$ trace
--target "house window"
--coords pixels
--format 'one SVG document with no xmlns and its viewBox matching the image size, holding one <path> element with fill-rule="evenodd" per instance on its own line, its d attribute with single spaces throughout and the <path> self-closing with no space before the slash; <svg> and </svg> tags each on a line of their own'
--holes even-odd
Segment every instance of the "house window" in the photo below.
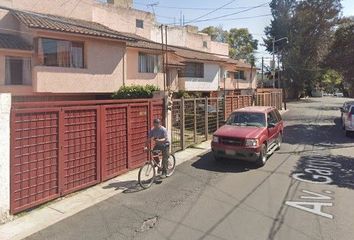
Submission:
<svg viewBox="0 0 354 240">
<path fill-rule="evenodd" d="M 191 77 L 200 78 L 204 78 L 204 65 L 203 63 L 187 62 L 185 68 L 179 72 L 179 75 L 182 77 Z"/>
<path fill-rule="evenodd" d="M 6 57 L 5 60 L 5 84 L 8 85 L 30 85 L 32 84 L 31 69 L 31 59 L 29 58 L 13 57 Z"/>
<path fill-rule="evenodd" d="M 246 80 L 245 76 L 245 72 L 243 71 L 236 71 L 238 72 L 234 72 L 234 79 L 239 79 Z"/>
<path fill-rule="evenodd" d="M 65 67 L 72 68 L 84 68 L 84 44 L 81 42 L 76 42 L 61 40 L 52 39 L 44 38 L 40 38 L 39 41 L 38 54 L 42 65 L 47 66 Z"/>
<path fill-rule="evenodd" d="M 143 29 L 144 27 L 144 21 L 140 19 L 136 19 L 136 27 L 139 28 Z"/>
<path fill-rule="evenodd" d="M 142 73 L 158 73 L 160 70 L 160 57 L 157 55 L 151 54 L 139 53 L 139 72 Z"/>
</svg>

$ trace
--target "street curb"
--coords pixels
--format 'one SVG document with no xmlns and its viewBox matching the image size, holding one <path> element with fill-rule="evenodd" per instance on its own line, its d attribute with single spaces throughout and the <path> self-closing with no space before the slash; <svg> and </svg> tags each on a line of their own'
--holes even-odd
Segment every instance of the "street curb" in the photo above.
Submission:
<svg viewBox="0 0 354 240">
<path fill-rule="evenodd" d="M 111 197 L 121 194 L 125 189 L 126 191 L 128 185 L 137 180 L 138 173 L 139 169 L 135 169 L 127 173 L 87 189 L 59 199 L 55 200 L 37 208 L 23 216 L 17 217 L 12 221 L 2 225 L 0 225 L 0 240 L 20 240 L 29 236 L 73 215 L 82 211 Z M 176 153 L 175 154 L 177 167 L 183 163 L 191 160 L 210 151 L 210 141 L 207 141 L 200 144 Z M 126 186 L 123 185 L 118 188 L 112 186 L 117 186 L 117 183 L 126 183 Z"/>
</svg>

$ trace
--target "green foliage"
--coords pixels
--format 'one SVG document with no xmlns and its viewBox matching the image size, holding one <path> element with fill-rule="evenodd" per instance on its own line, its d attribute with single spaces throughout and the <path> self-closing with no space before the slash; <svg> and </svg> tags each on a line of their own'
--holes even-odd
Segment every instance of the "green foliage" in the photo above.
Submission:
<svg viewBox="0 0 354 240">
<path fill-rule="evenodd" d="M 225 30 L 220 26 L 216 27 L 212 26 L 210 26 L 205 28 L 200 32 L 208 34 L 210 37 L 211 35 L 211 40 L 214 41 L 218 42 L 227 43 L 228 39 L 228 32 Z"/>
<path fill-rule="evenodd" d="M 187 92 L 183 90 L 178 90 L 180 91 L 176 92 L 174 97 L 179 99 L 180 98 L 185 97 L 183 98 L 187 98 L 191 97 L 188 92 Z"/>
<path fill-rule="evenodd" d="M 264 42 L 269 52 L 272 52 L 273 38 L 278 39 L 288 36 L 289 42 L 284 41 L 276 42 L 275 47 L 276 54 L 280 54 L 283 64 L 285 70 L 284 74 L 287 80 L 293 80 L 287 84 L 295 93 L 297 97 L 304 91 L 309 92 L 313 89 L 322 72 L 321 65 L 327 54 L 332 41 L 334 28 L 337 23 L 341 9 L 340 0 L 305 0 L 301 1 L 291 0 L 272 0 L 270 4 L 273 17 L 271 24 L 265 29 L 266 37 Z"/>
<path fill-rule="evenodd" d="M 336 71 L 331 69 L 329 69 L 321 75 L 320 79 L 320 85 L 324 90 L 325 92 L 330 93 L 335 93 L 336 91 L 336 90 L 340 89 L 342 85 L 343 79 L 342 75 Z"/>
<path fill-rule="evenodd" d="M 245 59 L 248 63 L 253 64 L 255 60 L 254 52 L 258 47 L 258 40 L 254 39 L 252 35 L 249 33 L 248 29 L 244 28 L 236 29 L 238 28 L 232 28 L 229 32 L 224 30 L 220 27 L 209 26 L 209 27 L 203 29 L 201 32 L 205 33 L 211 36 L 211 40 L 219 42 L 228 43 L 230 48 L 229 56 L 234 59 Z"/>
<path fill-rule="evenodd" d="M 230 47 L 230 51 L 229 56 L 234 59 L 245 59 L 248 61 L 247 62 L 251 63 L 252 59 L 254 59 L 254 51 L 257 50 L 258 46 L 258 40 L 254 39 L 253 38 L 253 37 L 249 32 L 247 28 L 242 28 L 238 29 L 236 28 L 232 28 L 229 32 L 228 42 Z"/>
<path fill-rule="evenodd" d="M 335 33 L 334 37 L 334 41 L 331 47 L 328 55 L 325 62 L 326 66 L 330 67 L 336 70 L 341 73 L 347 86 L 351 88 L 352 96 L 354 96 L 354 44 L 353 46 L 354 40 L 354 19 L 342 19 L 341 23 Z"/>
<path fill-rule="evenodd" d="M 112 95 L 112 98 L 117 99 L 131 99 L 148 98 L 152 98 L 155 91 L 160 91 L 159 87 L 158 87 L 154 85 L 147 85 L 143 86 L 139 85 L 133 85 L 131 86 L 123 86 L 116 92 Z"/>
<path fill-rule="evenodd" d="M 172 97 L 179 99 L 183 97 L 184 98 L 198 98 L 202 97 L 202 94 L 197 92 L 189 92 L 182 90 L 177 91 L 179 92 L 174 93 L 174 96 Z"/>
</svg>

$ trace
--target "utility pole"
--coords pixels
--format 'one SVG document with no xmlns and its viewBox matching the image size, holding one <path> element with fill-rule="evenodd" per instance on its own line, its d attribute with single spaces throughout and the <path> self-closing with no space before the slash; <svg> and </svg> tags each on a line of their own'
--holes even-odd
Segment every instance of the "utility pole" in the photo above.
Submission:
<svg viewBox="0 0 354 240">
<path fill-rule="evenodd" d="M 167 89 L 170 89 L 170 79 L 168 69 L 168 27 L 169 26 L 165 25 L 165 57 L 166 55 L 165 60 L 165 69 L 166 79 L 166 83 Z"/>
<path fill-rule="evenodd" d="M 274 89 L 275 87 L 275 37 L 273 37 L 273 45 L 272 43 L 273 47 L 273 52 L 272 50 L 273 58 L 272 66 L 273 70 L 273 82 L 272 84 Z"/>
<path fill-rule="evenodd" d="M 264 77 L 264 57 L 262 57 L 262 71 L 261 82 L 261 86 L 263 89 Z"/>
<path fill-rule="evenodd" d="M 162 69 L 164 74 L 163 75 L 164 88 L 164 92 L 166 92 L 166 79 L 165 62 L 164 45 L 164 26 L 163 24 L 160 26 L 161 30 L 161 39 L 162 55 Z"/>
<path fill-rule="evenodd" d="M 278 88 L 282 88 L 283 87 L 283 83 L 282 85 L 281 80 L 280 73 L 281 75 L 280 64 L 280 58 L 278 53 L 277 59 L 278 57 L 277 61 L 278 69 Z"/>
</svg>

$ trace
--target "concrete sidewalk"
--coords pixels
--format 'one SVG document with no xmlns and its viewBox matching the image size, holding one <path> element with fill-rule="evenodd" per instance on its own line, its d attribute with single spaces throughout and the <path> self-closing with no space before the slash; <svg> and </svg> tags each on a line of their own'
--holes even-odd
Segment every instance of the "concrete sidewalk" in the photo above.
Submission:
<svg viewBox="0 0 354 240">
<path fill-rule="evenodd" d="M 121 193 L 128 188 L 132 183 L 137 184 L 138 168 L 125 174 L 90 188 L 56 200 L 23 215 L 16 217 L 13 221 L 0 226 L 0 240 L 10 240 L 22 239 L 31 235 L 79 212 L 103 201 L 113 196 Z M 177 153 L 175 155 L 177 162 L 177 166 L 196 157 L 204 154 L 210 150 L 210 141 L 207 141 L 193 147 Z M 122 184 L 119 189 L 110 187 L 109 186 Z"/>
</svg>

